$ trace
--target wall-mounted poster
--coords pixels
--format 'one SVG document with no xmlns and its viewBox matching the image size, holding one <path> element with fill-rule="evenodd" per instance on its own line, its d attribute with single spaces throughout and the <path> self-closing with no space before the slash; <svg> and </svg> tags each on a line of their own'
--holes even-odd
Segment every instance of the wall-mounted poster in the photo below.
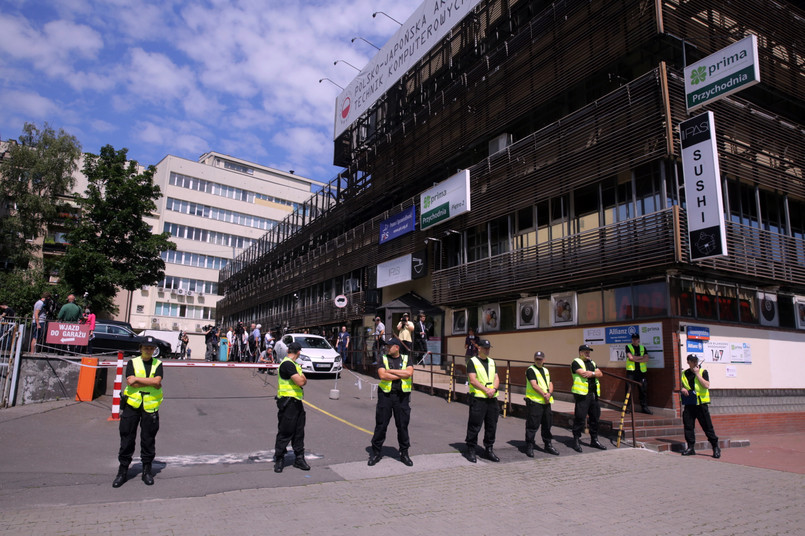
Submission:
<svg viewBox="0 0 805 536">
<path fill-rule="evenodd" d="M 495 303 L 496 304 L 489 304 L 485 305 L 480 308 L 480 332 L 485 333 L 500 330 L 500 309 L 499 304 Z"/>
<path fill-rule="evenodd" d="M 466 334 L 467 332 L 468 313 L 466 309 L 457 309 L 452 311 L 452 334 Z"/>
<path fill-rule="evenodd" d="M 517 329 L 525 329 L 537 327 L 538 311 L 538 307 L 537 296 L 519 299 L 517 305 Z"/>
<path fill-rule="evenodd" d="M 777 295 L 773 293 L 768 293 L 759 291 L 757 294 L 757 300 L 759 305 L 760 321 L 761 325 L 775 327 L 779 326 L 779 317 L 778 310 Z"/>
<path fill-rule="evenodd" d="M 796 296 L 794 302 L 795 308 L 796 324 L 798 329 L 805 329 L 805 296 Z"/>
<path fill-rule="evenodd" d="M 575 291 L 570 293 L 555 294 L 551 295 L 551 306 L 550 317 L 552 326 L 562 326 L 575 325 L 577 322 L 577 304 Z"/>
</svg>

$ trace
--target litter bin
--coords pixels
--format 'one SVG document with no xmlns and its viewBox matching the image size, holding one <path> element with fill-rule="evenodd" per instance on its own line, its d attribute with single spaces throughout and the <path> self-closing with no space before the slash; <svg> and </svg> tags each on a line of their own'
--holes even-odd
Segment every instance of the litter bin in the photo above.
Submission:
<svg viewBox="0 0 805 536">
<path fill-rule="evenodd" d="M 218 361 L 224 362 L 228 360 L 228 341 L 226 337 L 220 338 Z"/>
</svg>

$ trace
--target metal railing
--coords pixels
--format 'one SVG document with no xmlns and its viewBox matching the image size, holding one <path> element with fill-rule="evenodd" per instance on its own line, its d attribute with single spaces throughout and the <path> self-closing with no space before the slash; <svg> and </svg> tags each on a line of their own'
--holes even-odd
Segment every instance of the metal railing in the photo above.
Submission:
<svg viewBox="0 0 805 536">
<path fill-rule="evenodd" d="M 26 329 L 30 324 L 30 319 L 12 317 L 3 319 L 0 323 L 0 407 L 7 407 L 14 404 L 16 396 L 16 388 L 20 365 L 20 358 L 25 340 Z"/>
</svg>

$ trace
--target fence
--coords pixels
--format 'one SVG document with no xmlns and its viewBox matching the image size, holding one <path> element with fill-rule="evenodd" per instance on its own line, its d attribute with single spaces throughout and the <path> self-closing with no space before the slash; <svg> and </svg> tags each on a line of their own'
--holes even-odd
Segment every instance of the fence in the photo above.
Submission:
<svg viewBox="0 0 805 536">
<path fill-rule="evenodd" d="M 7 407 L 12 404 L 16 396 L 16 388 L 20 365 L 20 357 L 22 352 L 23 344 L 26 339 L 26 331 L 30 331 L 30 319 L 11 317 L 0 320 L 0 407 Z"/>
</svg>

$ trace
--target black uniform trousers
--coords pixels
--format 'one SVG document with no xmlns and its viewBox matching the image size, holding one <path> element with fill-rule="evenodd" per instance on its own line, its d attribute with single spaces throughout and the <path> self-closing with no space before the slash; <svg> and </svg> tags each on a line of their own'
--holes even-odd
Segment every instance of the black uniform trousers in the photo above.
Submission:
<svg viewBox="0 0 805 536">
<path fill-rule="evenodd" d="M 284 457 L 287 445 L 291 442 L 294 454 L 299 457 L 304 454 L 304 429 L 306 421 L 306 414 L 302 400 L 290 397 L 282 397 L 277 399 L 278 415 L 278 432 L 276 438 L 274 459 L 277 460 Z"/>
<path fill-rule="evenodd" d="M 718 444 L 718 438 L 715 433 L 709 411 L 709 404 L 702 404 L 700 405 L 684 405 L 682 419 L 683 417 L 684 434 L 686 442 L 691 445 L 695 443 L 695 423 L 697 419 L 709 441 L 712 445 Z"/>
<path fill-rule="evenodd" d="M 423 338 L 415 337 L 413 342 L 414 346 L 414 358 L 417 363 L 422 360 L 423 356 L 427 353 L 427 340 Z"/>
<path fill-rule="evenodd" d="M 496 434 L 496 430 L 499 414 L 498 398 L 483 398 L 470 396 L 469 407 L 469 415 L 465 443 L 470 448 L 477 446 L 477 440 L 482 424 L 484 428 L 484 435 L 483 442 L 484 446 L 488 448 L 494 445 Z"/>
<path fill-rule="evenodd" d="M 596 394 L 592 390 L 586 395 L 582 395 L 574 394 L 575 403 L 574 412 L 574 420 L 572 430 L 573 435 L 576 439 L 580 438 L 585 426 L 585 420 L 589 419 L 589 427 L 590 435 L 593 440 L 598 437 L 598 429 L 601 410 Z"/>
<path fill-rule="evenodd" d="M 140 429 L 140 451 L 142 464 L 151 464 L 155 456 L 155 437 L 159 429 L 159 412 L 148 413 L 141 407 L 135 409 L 123 400 L 121 404 L 122 408 L 119 427 L 121 442 L 118 456 L 119 464 L 128 467 L 132 460 L 132 456 L 134 452 L 138 425 Z"/>
<path fill-rule="evenodd" d="M 642 408 L 646 408 L 648 404 L 646 373 L 639 370 L 639 364 L 636 365 L 636 370 L 632 371 L 626 371 L 626 378 L 640 383 L 638 390 L 640 404 Z M 628 386 L 634 390 L 633 384 Z M 634 398 L 634 393 L 632 393 L 632 397 Z"/>
<path fill-rule="evenodd" d="M 551 431 L 552 423 L 552 412 L 550 404 L 541 404 L 526 398 L 526 407 L 527 413 L 525 427 L 526 431 L 525 438 L 527 444 L 534 444 L 537 430 L 541 428 L 541 436 L 544 444 L 552 441 L 552 435 Z"/>
<path fill-rule="evenodd" d="M 410 420 L 410 393 L 392 390 L 388 394 L 378 389 L 378 399 L 376 409 L 376 423 L 371 443 L 373 453 L 380 454 L 386 435 L 388 426 L 393 415 L 397 431 L 398 446 L 401 452 L 407 451 L 410 446 L 408 427 Z"/>
</svg>

